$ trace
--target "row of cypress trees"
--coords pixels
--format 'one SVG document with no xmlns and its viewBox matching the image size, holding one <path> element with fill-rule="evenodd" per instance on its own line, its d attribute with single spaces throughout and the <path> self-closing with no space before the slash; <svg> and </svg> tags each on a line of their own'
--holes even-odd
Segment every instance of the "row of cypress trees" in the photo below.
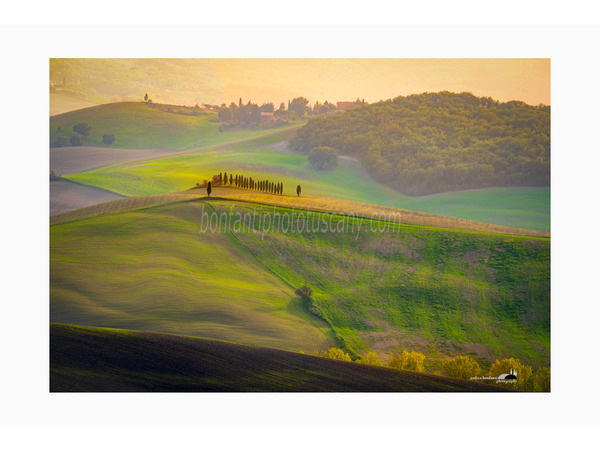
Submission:
<svg viewBox="0 0 600 450">
<path fill-rule="evenodd" d="M 251 177 L 247 177 L 240 174 L 236 175 L 232 174 L 228 175 L 225 171 L 225 174 L 220 173 L 220 177 L 223 186 L 233 186 L 245 189 L 254 190 L 268 193 L 281 195 L 283 192 L 283 183 L 271 181 L 267 179 L 263 180 L 255 180 Z"/>
</svg>

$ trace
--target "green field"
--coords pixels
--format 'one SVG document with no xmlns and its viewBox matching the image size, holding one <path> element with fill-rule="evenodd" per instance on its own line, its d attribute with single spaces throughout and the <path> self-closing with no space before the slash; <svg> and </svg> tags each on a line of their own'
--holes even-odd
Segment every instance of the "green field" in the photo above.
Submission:
<svg viewBox="0 0 600 450">
<path fill-rule="evenodd" d="M 282 149 L 290 129 L 244 142 L 209 147 L 174 156 L 128 163 L 120 163 L 65 177 L 83 184 L 100 187 L 124 195 L 137 195 L 160 194 L 185 190 L 217 173 L 224 172 L 244 175 L 256 179 L 267 179 L 284 182 L 284 193 L 293 194 L 296 186 L 300 184 L 304 195 L 331 197 L 438 214 L 507 226 L 550 231 L 550 189 L 533 187 L 517 188 L 495 188 L 413 197 L 406 196 L 377 182 L 364 173 L 355 160 L 341 158 L 338 168 L 331 172 L 316 171 L 310 166 L 305 155 L 296 154 Z"/>
<path fill-rule="evenodd" d="M 357 356 L 372 348 L 384 356 L 404 348 L 427 352 L 433 359 L 456 354 L 473 354 L 482 362 L 510 356 L 535 365 L 549 363 L 549 259 L 549 240 L 394 224 L 385 233 L 373 232 L 384 222 L 368 221 L 359 222 L 342 217 L 315 212 L 311 217 L 337 227 L 341 221 L 348 227 L 340 232 L 284 232 L 280 230 L 264 233 L 224 229 L 222 233 L 199 233 L 204 213 L 255 212 L 276 214 L 281 218 L 288 217 L 292 210 L 231 201 L 198 199 L 51 225 L 51 322 L 166 332 L 216 338 L 283 349 L 311 351 L 324 348 L 335 342 Z M 314 289 L 314 305 L 305 305 L 293 294 L 294 288 L 306 283 Z"/>
<path fill-rule="evenodd" d="M 50 329 L 50 392 L 196 392 L 200 391 L 293 392 L 501 392 L 506 390 L 496 386 L 380 367 L 376 367 L 265 348 L 253 347 L 215 340 L 136 331 L 51 324 Z"/>
<path fill-rule="evenodd" d="M 72 127 L 83 121 L 92 127 L 90 135 L 85 139 L 85 145 L 103 147 L 102 136 L 106 134 L 114 134 L 116 139 L 112 147 L 117 148 L 146 149 L 178 149 L 185 150 L 250 138 L 272 133 L 276 130 L 283 130 L 298 127 L 300 123 L 294 123 L 273 129 L 241 129 L 223 132 L 219 132 L 219 125 L 217 116 L 199 111 L 198 116 L 193 116 L 164 112 L 154 109 L 143 102 L 122 102 L 105 104 L 57 115 L 50 118 L 50 146 L 57 136 L 69 137 L 74 134 Z"/>
<path fill-rule="evenodd" d="M 188 202 L 108 215 L 50 226 L 50 293 L 51 321 L 65 323 L 146 330 L 210 337 L 277 348 L 310 351 L 327 348 L 335 342 L 326 323 L 312 316 L 301 306 L 291 287 L 256 263 L 233 236 L 215 237 L 198 233 L 198 221 L 201 204 Z"/>
</svg>

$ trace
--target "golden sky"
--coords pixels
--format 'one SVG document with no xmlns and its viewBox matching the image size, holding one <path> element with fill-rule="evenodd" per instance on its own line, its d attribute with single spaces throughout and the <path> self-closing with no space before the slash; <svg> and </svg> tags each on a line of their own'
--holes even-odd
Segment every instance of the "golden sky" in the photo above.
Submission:
<svg viewBox="0 0 600 450">
<path fill-rule="evenodd" d="M 213 104 L 236 102 L 240 99 L 257 103 L 273 102 L 275 106 L 299 96 L 307 98 L 312 106 L 316 101 L 352 101 L 360 98 L 370 103 L 407 95 L 442 91 L 467 92 L 501 101 L 520 100 L 531 105 L 550 104 L 550 59 L 334 59 L 330 58 L 292 59 L 254 59 L 250 58 L 230 59 L 100 59 L 51 59 L 50 64 L 50 81 L 60 85 L 64 80 L 73 86 L 96 90 L 99 96 L 111 101 L 139 99 L 147 92 L 155 101 L 182 104 L 208 103 Z"/>
<path fill-rule="evenodd" d="M 550 59 L 236 59 L 212 59 L 209 64 L 221 82 L 225 101 L 231 101 L 240 96 L 257 101 L 266 101 L 266 99 L 253 97 L 269 95 L 274 102 L 298 95 L 306 96 L 312 103 L 316 100 L 323 101 L 353 100 L 359 98 L 372 102 L 389 99 L 398 96 L 446 90 L 454 92 L 468 91 L 478 96 L 488 96 L 501 101 L 520 100 L 530 104 L 550 104 Z"/>
</svg>

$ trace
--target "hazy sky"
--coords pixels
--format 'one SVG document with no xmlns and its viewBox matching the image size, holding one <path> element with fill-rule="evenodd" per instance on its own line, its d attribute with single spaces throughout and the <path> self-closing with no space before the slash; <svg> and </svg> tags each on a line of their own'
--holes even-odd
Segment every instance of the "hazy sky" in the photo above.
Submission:
<svg viewBox="0 0 600 450">
<path fill-rule="evenodd" d="M 456 92 L 468 91 L 478 96 L 489 96 L 499 101 L 519 100 L 535 105 L 541 103 L 550 104 L 550 59 L 544 59 L 256 59 L 226 60 L 211 60 L 211 66 L 216 74 L 223 82 L 223 93 L 227 100 L 242 95 L 260 90 L 270 91 L 274 98 L 270 101 L 276 101 L 278 95 L 283 98 L 294 94 L 306 96 L 312 102 L 316 100 L 325 101 L 353 100 L 358 97 L 370 102 L 417 93 L 446 90 Z"/>
<path fill-rule="evenodd" d="M 306 97 L 312 105 L 316 101 L 352 101 L 359 98 L 370 103 L 406 95 L 440 91 L 467 92 L 501 101 L 520 100 L 533 105 L 550 103 L 550 59 L 283 59 L 91 59 L 51 59 L 50 64 L 50 80 L 60 85 L 64 79 L 78 89 L 91 88 L 108 101 L 132 100 L 139 99 L 147 92 L 155 101 L 182 104 L 238 102 L 239 98 L 258 103 L 272 102 L 277 105 L 299 96 Z"/>
</svg>

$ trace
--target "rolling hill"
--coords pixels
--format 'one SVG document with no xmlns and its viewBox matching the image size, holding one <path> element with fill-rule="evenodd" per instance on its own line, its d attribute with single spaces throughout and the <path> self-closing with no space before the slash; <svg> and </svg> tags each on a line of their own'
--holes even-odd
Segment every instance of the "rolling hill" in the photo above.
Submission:
<svg viewBox="0 0 600 450">
<path fill-rule="evenodd" d="M 284 349 L 312 351 L 317 348 L 324 349 L 335 342 L 327 324 L 302 308 L 288 285 L 255 263 L 233 237 L 227 235 L 217 239 L 198 233 L 197 220 L 198 204 L 176 203 L 146 209 L 107 215 L 51 226 L 50 299 L 50 317 L 55 322 L 156 331 L 218 338 L 232 341 Z"/>
<path fill-rule="evenodd" d="M 302 123 L 272 130 L 234 131 L 218 133 L 216 124 L 208 124 L 209 134 L 201 138 L 191 129 L 182 130 L 193 135 L 170 137 L 173 147 L 164 147 L 165 143 L 156 138 L 151 145 L 144 135 L 144 127 L 150 125 L 149 139 L 167 125 L 159 124 L 161 116 L 180 116 L 162 112 L 150 111 L 159 115 L 148 125 L 141 120 L 136 124 L 136 115 L 146 104 L 132 103 L 121 108 L 111 107 L 110 116 L 128 128 L 139 128 L 129 142 L 131 148 L 143 149 L 160 148 L 191 148 L 192 143 L 205 146 L 169 156 L 155 157 L 146 160 L 131 156 L 135 161 L 113 162 L 117 156 L 110 156 L 111 149 L 104 149 L 103 157 L 107 165 L 80 173 L 60 172 L 63 176 L 79 183 L 104 189 L 126 196 L 172 193 L 185 190 L 218 172 L 239 173 L 256 178 L 272 177 L 284 183 L 285 192 L 291 193 L 299 183 L 306 195 L 329 197 L 438 214 L 506 226 L 548 231 L 550 227 L 550 189 L 546 187 L 506 187 L 454 192 L 417 197 L 406 196 L 376 181 L 368 175 L 357 160 L 350 158 L 341 158 L 338 168 L 331 172 L 315 171 L 308 162 L 306 156 L 288 151 L 288 141 Z M 69 126 L 86 118 L 83 110 L 71 113 Z M 93 130 L 104 127 L 91 116 L 87 119 Z M 203 123 L 207 119 L 200 117 L 181 116 L 185 119 Z M 70 150 L 70 161 L 86 157 Z M 85 161 L 81 163 L 70 162 L 72 167 L 86 165 Z M 65 115 L 56 117 L 65 123 Z M 71 130 L 66 124 L 62 129 Z M 63 151 L 54 148 L 52 152 Z M 214 131 L 218 135 L 210 137 Z"/>
<path fill-rule="evenodd" d="M 191 200 L 120 212 L 51 225 L 51 321 L 56 322 L 193 335 L 290 350 L 314 351 L 337 343 L 356 355 L 373 348 L 384 356 L 403 348 L 415 348 L 440 361 L 449 355 L 470 353 L 488 364 L 496 357 L 515 357 L 532 364 L 546 364 L 549 360 L 549 239 L 380 222 L 304 210 L 303 220 L 330 225 L 332 232 L 288 232 L 247 228 L 243 233 L 230 226 L 218 233 L 201 233 L 206 214 L 216 212 L 220 218 L 233 212 L 265 222 L 267 214 L 289 223 L 294 210 L 220 198 L 209 200 L 187 196 Z M 313 303 L 304 306 L 293 290 L 305 283 L 314 289 Z M 382 223 L 386 232 L 377 232 Z"/>
<path fill-rule="evenodd" d="M 112 147 L 128 149 L 177 149 L 184 150 L 250 138 L 272 133 L 274 129 L 238 129 L 220 133 L 217 115 L 197 111 L 199 115 L 188 115 L 165 112 L 152 107 L 144 102 L 122 102 L 104 104 L 57 115 L 50 117 L 50 146 L 52 147 L 55 139 L 62 136 L 68 138 L 75 133 L 72 129 L 74 125 L 84 122 L 91 126 L 91 132 L 84 142 L 88 146 L 103 147 L 102 134 L 114 134 L 116 139 Z M 280 127 L 279 130 L 298 127 L 297 123 Z"/>
<path fill-rule="evenodd" d="M 291 144 L 294 149 L 305 154 L 320 146 L 332 147 L 341 153 L 358 158 L 373 177 L 405 194 L 420 195 L 488 187 L 550 186 L 550 106 L 531 106 L 519 101 L 499 102 L 489 97 L 478 97 L 466 92 L 458 94 L 445 91 L 436 93 L 423 93 L 363 106 L 339 115 L 311 119 L 297 134 Z"/>
<path fill-rule="evenodd" d="M 507 392 L 503 388 L 493 385 L 459 380 L 380 367 L 375 367 L 271 349 L 241 345 L 217 340 L 125 330 L 50 324 L 50 392 L 208 392 L 212 391 L 281 392 Z"/>
</svg>

